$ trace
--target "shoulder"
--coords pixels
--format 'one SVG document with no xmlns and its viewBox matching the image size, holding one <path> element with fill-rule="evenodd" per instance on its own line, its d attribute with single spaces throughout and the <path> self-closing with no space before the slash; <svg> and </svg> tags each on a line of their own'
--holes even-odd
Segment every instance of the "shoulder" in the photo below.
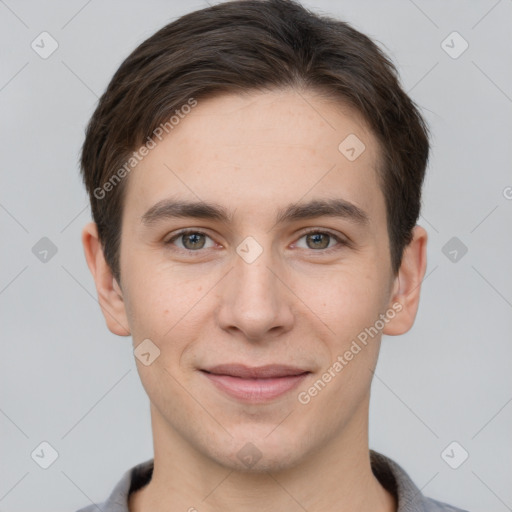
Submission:
<svg viewBox="0 0 512 512">
<path fill-rule="evenodd" d="M 91 512 L 95 511 L 97 512 L 99 506 L 100 510 L 103 510 L 102 504 L 93 504 L 88 506 L 87 506 L 76 511 L 77 512 Z"/>
<path fill-rule="evenodd" d="M 394 495 L 397 500 L 398 506 L 397 512 L 469 512 L 464 510 L 425 496 L 412 480 L 405 470 L 396 462 L 380 453 L 370 450 L 370 455 L 372 470 L 375 476 L 386 489 Z"/>
<path fill-rule="evenodd" d="M 431 498 L 425 498 L 425 512 L 470 512 L 466 510 L 454 507 L 454 506 L 438 501 Z"/>
<path fill-rule="evenodd" d="M 148 483 L 152 476 L 154 459 L 149 459 L 127 470 L 115 486 L 107 500 L 100 503 L 94 503 L 78 510 L 75 512 L 98 512 L 98 510 L 105 512 L 129 512 L 129 495 L 142 487 Z"/>
</svg>

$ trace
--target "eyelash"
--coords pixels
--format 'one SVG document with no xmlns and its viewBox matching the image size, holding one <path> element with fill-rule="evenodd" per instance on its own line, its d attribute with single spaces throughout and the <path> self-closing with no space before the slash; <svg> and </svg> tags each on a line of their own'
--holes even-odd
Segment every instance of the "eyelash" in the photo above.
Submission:
<svg viewBox="0 0 512 512">
<path fill-rule="evenodd" d="M 313 228 L 302 233 L 298 240 L 301 239 L 309 234 L 323 234 L 335 239 L 339 243 L 336 246 L 325 249 L 313 250 L 315 249 L 309 249 L 313 252 L 328 254 L 345 246 L 350 246 L 350 243 L 346 240 L 331 232 L 326 230 L 321 230 L 317 228 Z M 211 239 L 211 237 L 206 233 L 200 230 L 190 229 L 186 229 L 179 232 L 166 241 L 165 240 L 165 245 L 172 245 L 175 240 L 185 235 L 194 234 L 203 235 Z M 176 249 L 190 253 L 199 253 L 203 251 L 202 249 L 194 250 L 177 247 Z"/>
</svg>

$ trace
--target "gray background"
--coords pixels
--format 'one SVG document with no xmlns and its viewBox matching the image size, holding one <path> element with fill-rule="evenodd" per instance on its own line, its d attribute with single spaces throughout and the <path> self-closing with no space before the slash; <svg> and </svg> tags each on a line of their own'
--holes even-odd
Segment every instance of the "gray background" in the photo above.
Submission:
<svg viewBox="0 0 512 512">
<path fill-rule="evenodd" d="M 1 161 L 0 215 L 3 247 L 0 271 L 1 356 L 0 361 L 0 422 L 1 434 L 0 511 L 73 511 L 94 501 L 103 501 L 128 468 L 152 456 L 149 404 L 137 374 L 130 339 L 116 337 L 107 330 L 97 302 L 93 280 L 86 265 L 80 240 L 81 227 L 90 219 L 88 202 L 78 174 L 78 157 L 85 126 L 100 95 L 122 60 L 144 39 L 181 14 L 207 5 L 201 1 L 0 1 L 1 68 L 0 73 Z M 479 512 L 512 510 L 511 461 L 512 388 L 511 383 L 512 278 L 511 263 L 512 172 L 512 1 L 310 1 L 304 5 L 346 20 L 379 42 L 398 65 L 404 87 L 421 107 L 433 133 L 432 155 L 425 187 L 423 214 L 420 223 L 429 231 L 428 266 L 415 328 L 402 337 L 385 337 L 373 387 L 370 423 L 370 445 L 401 463 L 425 494 Z M 58 459 L 47 469 L 42 469 L 30 455 L 45 440 L 58 452 Z M 44 60 L 30 46 L 42 31 L 48 31 L 60 47 Z M 458 469 L 452 469 L 440 454 L 454 440 L 470 455 Z M 470 44 L 457 59 L 447 54 L 441 43 L 455 30 Z M 31 250 L 42 237 L 48 237 L 58 250 L 41 262 Z M 459 246 L 456 262 L 444 246 L 454 236 L 469 249 L 463 257 Z M 461 458 L 461 447 L 449 452 L 452 464 Z M 461 40 L 448 40 L 452 53 L 461 49 Z"/>
</svg>

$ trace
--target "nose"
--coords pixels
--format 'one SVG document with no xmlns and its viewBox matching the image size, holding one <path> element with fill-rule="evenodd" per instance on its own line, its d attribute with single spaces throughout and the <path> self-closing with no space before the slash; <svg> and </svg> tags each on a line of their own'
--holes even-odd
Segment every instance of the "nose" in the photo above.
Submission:
<svg viewBox="0 0 512 512">
<path fill-rule="evenodd" d="M 285 267 L 278 262 L 272 255 L 270 249 L 265 249 L 255 261 L 249 262 L 237 254 L 234 257 L 234 267 L 223 280 L 219 295 L 221 303 L 217 311 L 217 320 L 221 328 L 232 333 L 238 333 L 250 341 L 270 340 L 283 334 L 291 329 L 294 321 L 293 294 L 290 290 Z"/>
</svg>

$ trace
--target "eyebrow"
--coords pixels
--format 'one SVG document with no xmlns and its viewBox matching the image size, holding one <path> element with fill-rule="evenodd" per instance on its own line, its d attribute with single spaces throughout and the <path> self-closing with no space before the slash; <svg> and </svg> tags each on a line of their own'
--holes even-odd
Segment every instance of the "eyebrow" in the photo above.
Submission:
<svg viewBox="0 0 512 512">
<path fill-rule="evenodd" d="M 369 224 L 369 217 L 366 212 L 354 204 L 340 198 L 331 199 L 317 199 L 304 203 L 293 203 L 279 210 L 276 217 L 275 225 L 325 216 L 343 218 L 357 225 L 364 226 Z M 196 218 L 217 220 L 226 224 L 232 223 L 233 215 L 220 204 L 202 201 L 195 202 L 180 200 L 164 199 L 149 208 L 141 217 L 141 222 L 148 227 L 160 221 L 176 218 Z"/>
</svg>

